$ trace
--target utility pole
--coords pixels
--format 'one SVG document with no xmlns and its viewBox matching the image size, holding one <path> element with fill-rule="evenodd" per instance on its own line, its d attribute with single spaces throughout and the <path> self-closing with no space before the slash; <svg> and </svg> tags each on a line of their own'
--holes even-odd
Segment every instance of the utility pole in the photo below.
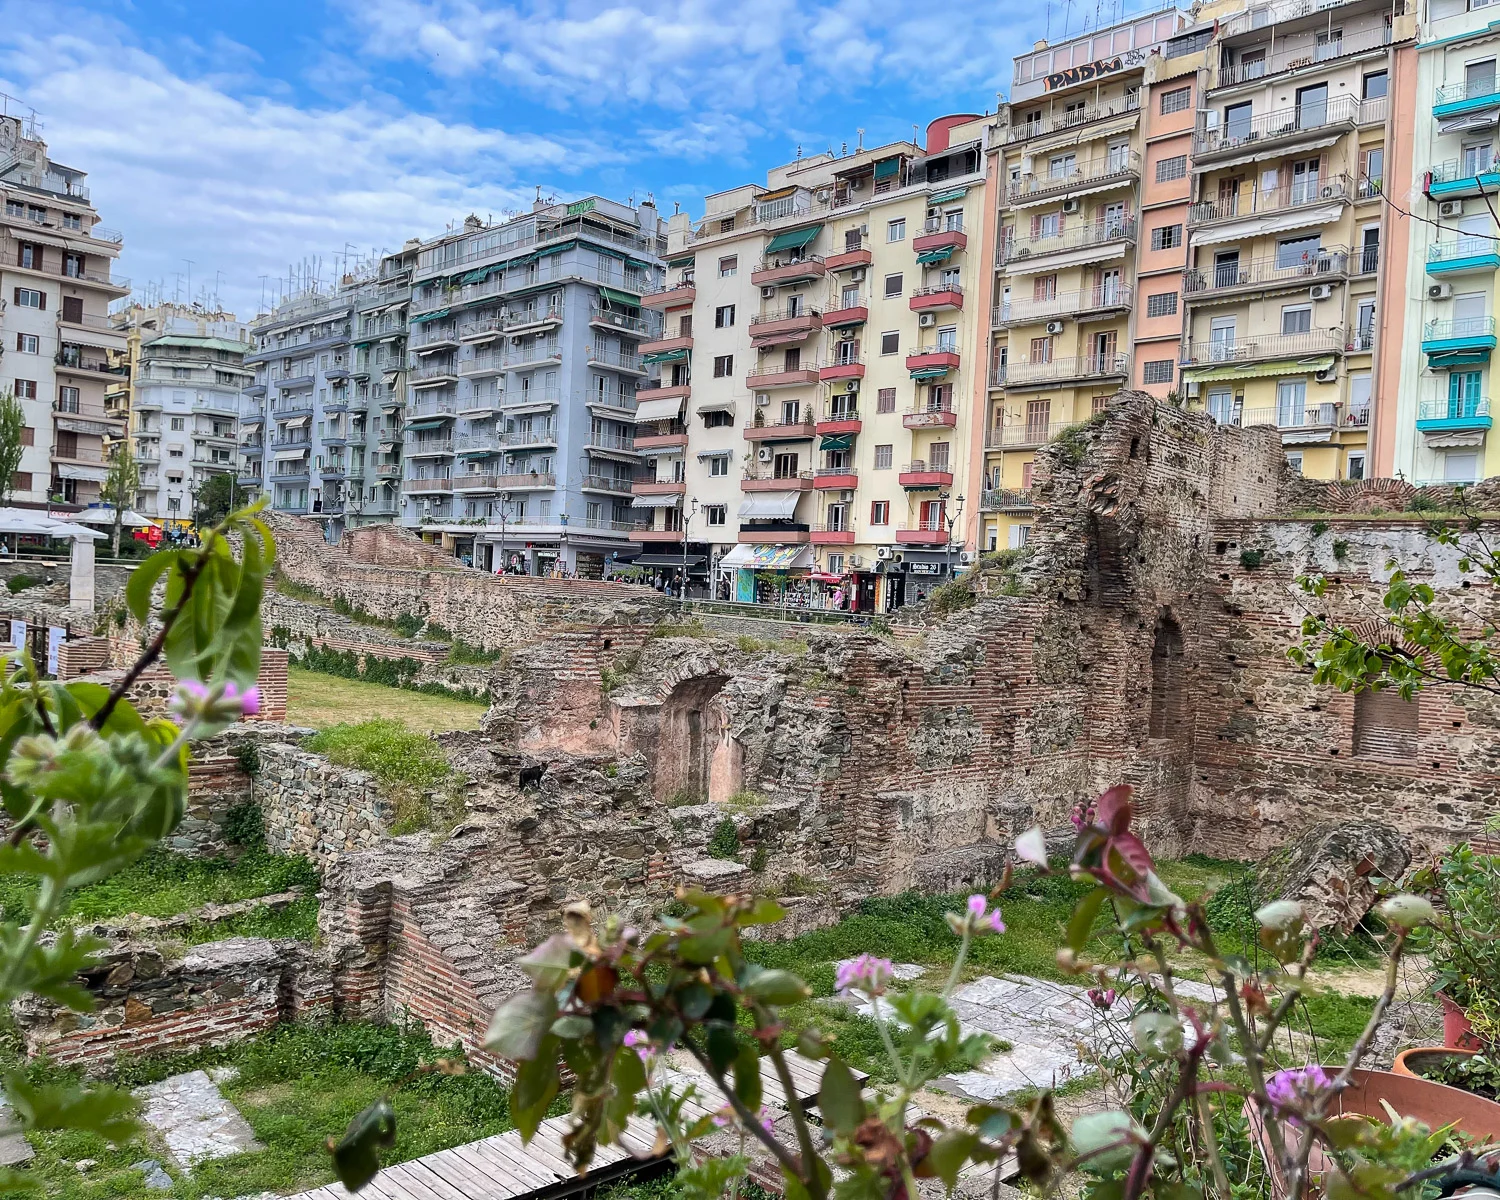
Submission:
<svg viewBox="0 0 1500 1200">
<path fill-rule="evenodd" d="M 956 497 L 953 512 L 949 514 L 946 502 L 949 498 L 946 493 L 940 493 L 940 497 L 944 502 L 944 520 L 946 525 L 945 556 L 948 579 L 953 579 L 952 556 L 953 528 L 960 521 L 964 503 L 964 497 L 960 495 Z"/>
<path fill-rule="evenodd" d="M 691 519 L 699 509 L 699 503 L 696 498 L 691 501 L 691 510 L 686 509 L 686 496 L 683 520 L 683 556 L 682 577 L 680 583 L 680 607 L 685 615 L 687 604 L 687 585 L 689 532 Z"/>
</svg>

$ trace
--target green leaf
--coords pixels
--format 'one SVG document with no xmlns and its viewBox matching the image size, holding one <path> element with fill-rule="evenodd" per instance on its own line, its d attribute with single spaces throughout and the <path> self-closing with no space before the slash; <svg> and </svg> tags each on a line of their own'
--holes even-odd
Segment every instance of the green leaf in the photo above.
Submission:
<svg viewBox="0 0 1500 1200">
<path fill-rule="evenodd" d="M 341 1183 L 351 1192 L 358 1192 L 371 1182 L 380 1169 L 380 1151 L 394 1145 L 396 1134 L 396 1121 L 394 1112 L 386 1098 L 382 1097 L 355 1117 L 339 1142 L 331 1147 L 336 1173 Z"/>
<path fill-rule="evenodd" d="M 974 1132 L 964 1129 L 954 1129 L 943 1134 L 934 1141 L 925 1160 L 937 1177 L 941 1179 L 950 1191 L 954 1186 L 959 1173 L 978 1143 L 978 1137 Z"/>
<path fill-rule="evenodd" d="M 731 1194 L 733 1181 L 743 1177 L 748 1169 L 748 1160 L 739 1154 L 725 1158 L 707 1157 L 688 1166 L 679 1168 L 672 1181 L 672 1194 L 682 1200 L 717 1200 Z"/>
<path fill-rule="evenodd" d="M 1075 1153 L 1086 1160 L 1079 1164 L 1081 1169 L 1090 1173 L 1110 1173 L 1124 1168 L 1130 1164 L 1135 1152 L 1135 1141 L 1144 1139 L 1144 1133 L 1128 1113 L 1119 1109 L 1083 1115 L 1074 1122 L 1071 1137 Z"/>
<path fill-rule="evenodd" d="M 554 990 L 558 988 L 566 981 L 571 970 L 582 963 L 583 957 L 571 939 L 563 934 L 556 934 L 546 940 L 518 961 L 518 965 L 534 982 L 539 989 Z"/>
<path fill-rule="evenodd" d="M 819 1109 L 825 1123 L 839 1134 L 850 1135 L 865 1118 L 865 1107 L 860 1088 L 848 1066 L 838 1056 L 830 1056 L 822 1077 L 819 1094 Z"/>
<path fill-rule="evenodd" d="M 745 1045 L 740 1048 L 733 1065 L 735 1093 L 744 1105 L 752 1112 L 758 1112 L 762 1104 L 763 1094 L 759 1055 L 757 1047 L 753 1045 Z"/>
<path fill-rule="evenodd" d="M 707 985 L 696 980 L 677 990 L 676 996 L 678 1007 L 683 1017 L 690 1021 L 700 1021 L 708 1012 L 713 1000 L 713 993 Z"/>
<path fill-rule="evenodd" d="M 715 1024 L 709 1028 L 706 1041 L 707 1054 L 716 1071 L 721 1073 L 727 1070 L 737 1057 L 739 1050 L 738 1042 L 732 1029 L 728 1026 Z"/>
<path fill-rule="evenodd" d="M 1100 885 L 1078 902 L 1067 925 L 1066 936 L 1067 945 L 1076 953 L 1081 953 L 1089 937 L 1101 907 L 1108 895 L 1108 890 Z"/>
<path fill-rule="evenodd" d="M 483 1042 L 485 1048 L 505 1058 L 520 1062 L 533 1058 L 557 1015 L 556 1001 L 551 993 L 532 990 L 512 997 L 496 1010 Z"/>
<path fill-rule="evenodd" d="M 178 563 L 182 552 L 176 549 L 160 550 L 146 559 L 132 571 L 126 586 L 125 595 L 127 607 L 136 620 L 144 625 L 150 618 L 152 592 L 162 576 Z"/>
<path fill-rule="evenodd" d="M 744 985 L 744 992 L 755 999 L 771 1005 L 789 1005 L 797 1003 L 811 996 L 811 990 L 802 979 L 789 971 L 773 969 L 760 972 Z"/>
<path fill-rule="evenodd" d="M 785 910 L 776 901 L 768 897 L 756 898 L 750 908 L 737 915 L 737 923 L 742 926 L 773 924 L 785 919 Z"/>
<path fill-rule="evenodd" d="M 548 1035 L 542 1039 L 533 1058 L 519 1062 L 510 1100 L 510 1111 L 524 1142 L 529 1142 L 544 1118 L 546 1111 L 558 1093 L 560 1084 L 558 1065 L 558 1043 L 555 1037 Z"/>
<path fill-rule="evenodd" d="M 32 1084 L 18 1071 L 5 1076 L 5 1090 L 18 1119 L 27 1130 L 67 1130 L 93 1133 L 115 1143 L 126 1142 L 138 1132 L 137 1116 L 141 1103 L 126 1091 L 110 1086 L 81 1087 L 73 1083 Z"/>
</svg>

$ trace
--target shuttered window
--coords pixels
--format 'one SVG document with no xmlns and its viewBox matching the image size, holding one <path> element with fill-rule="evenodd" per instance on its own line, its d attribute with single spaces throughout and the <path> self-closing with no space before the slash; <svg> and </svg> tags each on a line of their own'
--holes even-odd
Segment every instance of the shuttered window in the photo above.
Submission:
<svg viewBox="0 0 1500 1200">
<path fill-rule="evenodd" d="M 1354 753 L 1361 757 L 1396 758 L 1406 759 L 1416 754 L 1418 747 L 1418 703 L 1416 699 L 1404 700 L 1395 689 L 1360 691 L 1355 698 L 1354 735 Z"/>
</svg>

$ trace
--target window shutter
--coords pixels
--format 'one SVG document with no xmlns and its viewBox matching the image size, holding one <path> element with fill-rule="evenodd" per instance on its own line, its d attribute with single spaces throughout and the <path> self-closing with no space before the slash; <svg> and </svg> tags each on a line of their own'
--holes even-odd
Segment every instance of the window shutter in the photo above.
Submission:
<svg viewBox="0 0 1500 1200">
<path fill-rule="evenodd" d="M 39 290 L 39 308 L 41 311 L 45 311 L 47 306 L 46 303 L 47 297 L 45 291 Z"/>
<path fill-rule="evenodd" d="M 1031 217 L 1031 236 L 1033 239 L 1040 236 L 1041 228 L 1041 218 L 1039 214 L 1033 214 Z"/>
</svg>

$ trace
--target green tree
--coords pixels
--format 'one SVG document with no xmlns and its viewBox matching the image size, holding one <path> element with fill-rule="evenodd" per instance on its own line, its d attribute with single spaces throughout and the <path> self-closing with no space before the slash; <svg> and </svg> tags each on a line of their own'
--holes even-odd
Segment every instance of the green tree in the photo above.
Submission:
<svg viewBox="0 0 1500 1200">
<path fill-rule="evenodd" d="M 0 496 L 7 505 L 12 498 L 14 477 L 20 465 L 23 452 L 23 435 L 25 420 L 23 409 L 10 390 L 0 393 Z"/>
<path fill-rule="evenodd" d="M 195 521 L 198 525 L 213 524 L 223 519 L 233 508 L 235 496 L 235 481 L 232 473 L 225 472 L 211 475 L 203 484 L 197 493 Z"/>
<path fill-rule="evenodd" d="M 101 498 L 113 507 L 114 515 L 112 534 L 112 552 L 117 558 L 120 552 L 124 511 L 132 505 L 140 484 L 140 471 L 128 438 L 117 443 L 111 451 L 109 471 L 101 488 Z"/>
</svg>

